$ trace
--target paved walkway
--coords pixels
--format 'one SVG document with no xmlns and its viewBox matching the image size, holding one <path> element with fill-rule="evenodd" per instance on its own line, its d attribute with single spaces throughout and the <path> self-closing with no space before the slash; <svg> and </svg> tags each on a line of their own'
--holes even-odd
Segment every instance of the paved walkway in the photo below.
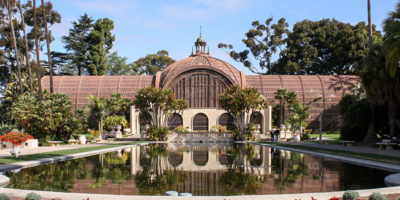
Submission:
<svg viewBox="0 0 400 200">
<path fill-rule="evenodd" d="M 127 143 L 125 142 L 99 142 L 101 143 L 88 144 L 64 145 L 63 145 L 55 147 L 49 147 L 49 146 L 33 148 L 21 148 L 20 151 L 20 156 L 23 155 L 35 154 L 40 153 L 50 152 L 54 151 L 67 150 L 72 149 L 89 147 L 100 146 L 111 144 L 122 143 Z M 0 152 L 0 158 L 4 158 L 11 157 L 10 150 L 11 149 L 1 149 Z"/>
<path fill-rule="evenodd" d="M 377 147 L 360 146 L 354 145 L 356 146 L 346 146 L 335 144 L 319 144 L 315 143 L 299 142 L 288 142 L 287 144 L 303 146 L 310 147 L 333 150 L 341 150 L 355 152 L 360 153 L 364 153 L 382 155 L 396 157 L 400 158 L 400 150 L 396 149 L 392 150 L 381 150 Z"/>
</svg>

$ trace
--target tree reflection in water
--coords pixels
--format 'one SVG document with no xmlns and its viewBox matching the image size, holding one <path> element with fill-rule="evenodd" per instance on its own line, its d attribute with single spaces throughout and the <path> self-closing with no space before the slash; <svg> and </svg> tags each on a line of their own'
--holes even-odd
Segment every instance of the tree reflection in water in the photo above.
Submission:
<svg viewBox="0 0 400 200">
<path fill-rule="evenodd" d="M 296 183 L 299 178 L 304 178 L 302 177 L 307 176 L 310 174 L 307 165 L 305 164 L 304 157 L 302 154 L 295 152 L 288 152 L 286 153 L 291 153 L 289 157 L 281 154 L 287 151 L 273 149 L 272 147 L 271 151 L 273 155 L 272 163 L 273 169 L 272 169 L 274 176 L 274 187 L 282 193 L 286 188 L 291 186 Z"/>
<path fill-rule="evenodd" d="M 254 145 L 250 144 L 240 145 L 242 144 L 234 144 L 232 150 L 227 152 L 228 161 L 229 165 L 228 171 L 222 174 L 220 178 L 220 184 L 224 191 L 225 195 L 253 194 L 256 194 L 257 189 L 261 188 L 261 187 L 266 180 L 266 175 L 262 175 L 257 173 L 256 172 L 251 164 L 253 162 L 259 162 L 255 157 Z"/>
<path fill-rule="evenodd" d="M 169 190 L 176 190 L 177 187 L 184 184 L 187 178 L 186 174 L 180 171 L 175 168 L 171 169 L 167 169 L 167 165 L 168 159 L 165 159 L 168 153 L 166 144 L 151 144 L 145 147 L 145 152 L 141 151 L 140 161 L 140 165 L 142 168 L 142 170 L 136 174 L 134 178 L 136 186 L 139 190 L 139 193 L 145 195 L 160 195 L 164 193 Z"/>
</svg>

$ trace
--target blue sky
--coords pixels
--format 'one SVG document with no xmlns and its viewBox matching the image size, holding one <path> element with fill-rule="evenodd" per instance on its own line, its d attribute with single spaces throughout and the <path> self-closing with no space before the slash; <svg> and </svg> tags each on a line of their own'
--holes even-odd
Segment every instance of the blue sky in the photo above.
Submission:
<svg viewBox="0 0 400 200">
<path fill-rule="evenodd" d="M 171 57 L 177 60 L 184 58 L 190 55 L 193 43 L 199 34 L 199 27 L 203 26 L 203 36 L 209 45 L 211 55 L 226 61 L 249 74 L 250 72 L 240 64 L 230 59 L 226 52 L 217 48 L 218 43 L 224 43 L 233 44 L 236 50 L 245 48 L 241 41 L 246 33 L 251 27 L 251 22 L 255 20 L 263 22 L 270 16 L 277 20 L 282 17 L 286 18 L 291 26 L 297 22 L 305 19 L 316 20 L 327 18 L 334 18 L 340 21 L 353 24 L 367 20 L 367 0 L 189 0 L 143 0 L 139 1 L 129 0 L 57 0 L 52 2 L 55 8 L 62 16 L 62 23 L 50 27 L 56 40 L 52 44 L 52 50 L 64 51 L 63 44 L 60 40 L 62 36 L 68 34 L 68 29 L 72 27 L 71 22 L 76 20 L 85 12 L 95 19 L 107 17 L 114 21 L 115 27 L 113 31 L 116 37 L 112 51 L 118 51 L 119 55 L 128 57 L 129 63 L 139 58 L 162 49 L 169 51 Z M 372 22 L 377 25 L 380 31 L 382 28 L 382 22 L 394 8 L 398 0 L 372 0 Z"/>
</svg>

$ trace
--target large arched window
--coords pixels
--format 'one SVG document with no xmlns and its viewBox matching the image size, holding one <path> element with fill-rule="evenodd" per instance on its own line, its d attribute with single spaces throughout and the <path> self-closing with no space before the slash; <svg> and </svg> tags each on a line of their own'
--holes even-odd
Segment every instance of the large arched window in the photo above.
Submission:
<svg viewBox="0 0 400 200">
<path fill-rule="evenodd" d="M 193 130 L 196 131 L 208 131 L 208 118 L 205 114 L 201 113 L 199 113 L 195 115 L 193 119 Z"/>
<path fill-rule="evenodd" d="M 231 85 L 229 80 L 224 77 L 218 73 L 208 70 L 200 69 L 196 69 L 198 70 L 193 70 L 181 75 L 175 80 L 171 84 L 171 88 L 175 94 L 176 98 L 180 98 L 185 99 L 187 103 L 189 108 L 199 108 L 220 107 L 219 102 L 220 94 L 224 93 L 226 89 Z"/>
<path fill-rule="evenodd" d="M 193 158 L 192 158 L 194 162 L 197 166 L 205 166 L 208 162 L 209 157 L 208 155 L 208 151 L 200 150 L 197 150 L 193 151 Z"/>
<path fill-rule="evenodd" d="M 253 112 L 251 115 L 250 122 L 254 124 L 258 129 L 257 131 L 260 131 L 261 133 L 262 129 L 262 119 L 263 117 L 261 113 L 259 112 Z"/>
<path fill-rule="evenodd" d="M 219 117 L 218 122 L 219 125 L 224 126 L 229 130 L 233 130 L 234 128 L 234 123 L 233 118 L 230 114 L 226 113 L 224 113 Z"/>
<path fill-rule="evenodd" d="M 183 124 L 183 120 L 181 115 L 177 113 L 174 113 L 170 118 L 169 116 L 168 125 L 168 126 L 170 130 L 174 130 L 176 127 L 184 125 Z"/>
</svg>

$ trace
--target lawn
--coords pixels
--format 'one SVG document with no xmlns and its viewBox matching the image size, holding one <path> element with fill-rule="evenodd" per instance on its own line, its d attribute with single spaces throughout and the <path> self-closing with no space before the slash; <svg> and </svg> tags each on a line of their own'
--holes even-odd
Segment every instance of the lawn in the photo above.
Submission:
<svg viewBox="0 0 400 200">
<path fill-rule="evenodd" d="M 86 147 L 73 149 L 63 150 L 48 152 L 26 155 L 19 156 L 18 158 L 0 158 L 0 164 L 9 164 L 26 161 L 30 161 L 45 158 L 49 158 L 58 156 L 62 156 L 74 154 L 78 153 L 87 152 L 98 150 L 106 149 L 123 146 L 141 143 L 145 141 L 136 141 L 134 142 L 125 143 L 117 144 L 110 144 L 98 146 L 90 147 Z"/>
</svg>

